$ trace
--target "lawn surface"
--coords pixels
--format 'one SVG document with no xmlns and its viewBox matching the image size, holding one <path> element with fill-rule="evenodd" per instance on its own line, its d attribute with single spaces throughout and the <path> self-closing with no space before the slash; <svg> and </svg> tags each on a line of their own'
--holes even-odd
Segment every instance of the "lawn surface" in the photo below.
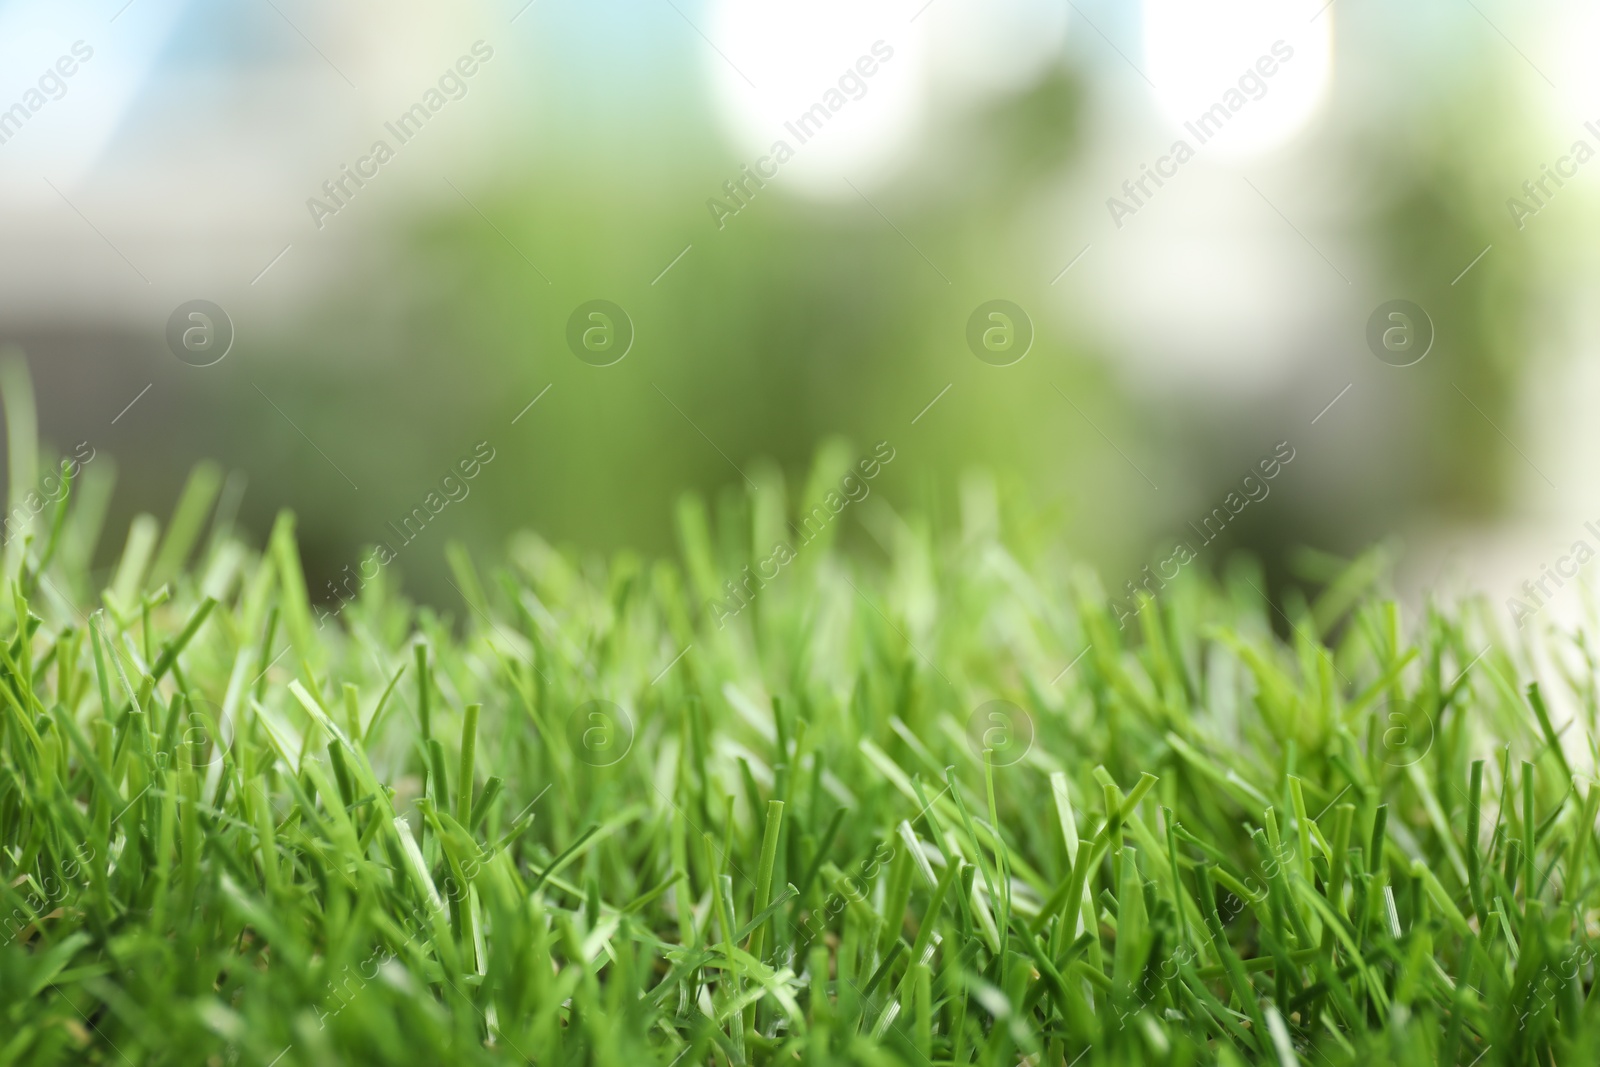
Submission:
<svg viewBox="0 0 1600 1067">
<path fill-rule="evenodd" d="M 9 545 L 0 617 L 0 1064 L 617 1064 L 1588 1063 L 1600 1061 L 1600 998 L 1593 959 L 1600 872 L 1593 766 L 1597 675 L 1586 644 L 1560 637 L 1543 650 L 1547 696 L 1531 685 L 1530 654 L 1474 604 L 1408 618 L 1384 595 L 1377 555 L 1322 575 L 1273 605 L 1247 562 L 1213 582 L 1194 565 L 1121 626 L 1093 578 L 1005 537 L 993 491 L 969 487 L 953 530 L 937 538 L 880 507 L 861 516 L 887 551 L 858 566 L 821 534 L 735 612 L 705 610 L 771 543 L 789 504 L 763 491 L 712 516 L 691 500 L 681 509 L 682 563 L 576 560 L 525 534 L 492 569 L 449 549 L 457 606 L 445 614 L 406 603 L 389 568 L 362 580 L 352 603 L 306 588 L 288 516 L 259 551 L 230 536 L 212 472 L 201 468 L 169 522 L 136 521 L 110 575 L 89 574 L 105 492 L 94 471 Z"/>
</svg>

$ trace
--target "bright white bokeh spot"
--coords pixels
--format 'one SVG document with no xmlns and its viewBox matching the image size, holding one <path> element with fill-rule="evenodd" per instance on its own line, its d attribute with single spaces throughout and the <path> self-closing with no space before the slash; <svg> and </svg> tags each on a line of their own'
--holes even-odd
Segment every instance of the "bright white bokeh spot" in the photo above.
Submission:
<svg viewBox="0 0 1600 1067">
<path fill-rule="evenodd" d="M 860 186 L 884 180 L 906 154 L 920 128 L 925 106 L 926 47 L 920 21 L 908 24 L 904 5 L 856 0 L 713 0 L 706 33 L 728 60 L 711 52 L 706 59 L 715 89 L 715 97 L 738 154 L 747 163 L 770 153 L 776 141 L 785 141 L 795 153 L 773 180 L 791 192 L 824 198 L 855 198 L 844 178 Z M 813 116 L 808 126 L 799 125 L 806 114 Z"/>
<path fill-rule="evenodd" d="M 1544 94 L 1542 85 L 1533 86 L 1548 104 L 1559 133 L 1569 132 L 1576 123 L 1590 120 L 1600 113 L 1600 65 L 1594 62 L 1596 48 L 1600 46 L 1600 11 L 1591 0 L 1563 0 L 1544 13 L 1546 20 L 1541 45 L 1533 54 L 1535 62 L 1551 55 L 1556 62 L 1542 64 L 1561 89 L 1557 95 Z"/>
<path fill-rule="evenodd" d="M 770 154 L 780 139 L 794 149 L 794 158 L 782 167 L 777 182 L 792 193 L 820 198 L 855 198 L 844 179 L 863 187 L 888 179 L 907 162 L 932 107 L 964 106 L 1029 89 L 1061 58 L 1068 10 L 1056 0 L 936 0 L 919 10 L 902 0 L 711 0 L 706 32 L 717 51 L 707 48 L 705 60 L 715 89 L 715 101 L 739 155 L 748 163 Z M 798 125 L 808 111 L 817 116 L 810 127 Z"/>
<path fill-rule="evenodd" d="M 1331 70 L 1333 10 L 1318 11 L 1327 0 L 1143 0 L 1144 71 L 1155 86 L 1161 112 L 1186 135 L 1185 123 L 1195 123 L 1216 104 L 1230 109 L 1220 132 L 1206 142 L 1203 151 L 1237 155 L 1260 153 L 1283 144 L 1308 121 L 1325 93 Z"/>
</svg>

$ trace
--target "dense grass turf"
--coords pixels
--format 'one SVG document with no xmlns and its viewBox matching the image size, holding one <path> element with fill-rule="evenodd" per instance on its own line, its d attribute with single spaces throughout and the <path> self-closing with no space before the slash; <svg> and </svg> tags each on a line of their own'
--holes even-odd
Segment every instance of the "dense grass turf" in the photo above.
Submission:
<svg viewBox="0 0 1600 1067">
<path fill-rule="evenodd" d="M 575 561 L 524 535 L 493 574 L 449 552 L 462 606 L 451 618 L 406 604 L 383 569 L 349 606 L 310 603 L 287 516 L 259 555 L 229 536 L 215 476 L 202 469 L 165 528 L 137 521 L 107 585 L 88 573 L 110 463 L 104 461 L 10 548 L 0 624 L 1 1063 L 204 1064 L 611 1064 L 1594 1063 L 1600 1056 L 1600 998 L 1593 960 L 1600 869 L 1591 778 L 1598 694 L 1589 645 L 1567 641 L 1549 650 L 1561 683 L 1548 714 L 1520 646 L 1495 640 L 1481 608 L 1409 619 L 1372 589 L 1379 569 L 1365 559 L 1279 611 L 1248 564 L 1215 583 L 1190 570 L 1121 630 L 1090 578 L 1005 548 L 992 492 L 971 488 L 947 539 L 863 508 L 888 562 L 852 566 L 820 535 L 719 630 L 703 606 L 784 533 L 778 492 L 680 513 L 685 565 Z"/>
</svg>

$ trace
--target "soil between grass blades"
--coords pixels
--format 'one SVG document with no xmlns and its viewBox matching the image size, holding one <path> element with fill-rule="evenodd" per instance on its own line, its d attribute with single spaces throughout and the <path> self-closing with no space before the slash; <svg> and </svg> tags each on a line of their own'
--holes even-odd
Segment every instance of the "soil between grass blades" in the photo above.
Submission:
<svg viewBox="0 0 1600 1067">
<path fill-rule="evenodd" d="M 1380 567 L 1363 558 L 1311 600 L 1270 607 L 1248 562 L 1218 582 L 1188 574 L 1119 631 L 1093 581 L 1043 557 L 1020 559 L 989 534 L 997 516 L 971 514 L 961 534 L 935 542 L 905 526 L 887 568 L 860 568 L 819 543 L 721 630 L 699 608 L 752 558 L 750 515 L 715 523 L 691 500 L 680 513 L 684 563 L 578 563 L 524 534 L 493 574 L 448 551 L 464 607 L 449 617 L 404 602 L 385 572 L 323 629 L 316 628 L 287 515 L 260 554 L 208 525 L 216 479 L 203 471 L 165 531 L 138 523 L 108 589 L 92 582 L 85 565 L 100 531 L 72 492 L 27 546 L 13 545 L 0 633 L 0 896 L 0 1063 L 209 1064 L 477 1063 L 610 1064 L 1594 1063 L 1600 1058 L 1594 760 L 1598 696 L 1590 644 L 1556 641 L 1548 711 L 1522 645 L 1503 639 L 1484 605 L 1409 620 L 1374 590 Z"/>
</svg>

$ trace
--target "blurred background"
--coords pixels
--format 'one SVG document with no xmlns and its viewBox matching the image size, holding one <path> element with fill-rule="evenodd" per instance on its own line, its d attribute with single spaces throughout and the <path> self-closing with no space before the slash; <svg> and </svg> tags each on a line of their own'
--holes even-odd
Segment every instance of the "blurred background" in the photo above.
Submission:
<svg viewBox="0 0 1600 1067">
<path fill-rule="evenodd" d="M 42 439 L 62 455 L 87 442 L 96 468 L 117 470 L 108 530 L 149 509 L 164 519 L 194 464 L 209 457 L 232 475 L 225 498 L 259 539 L 282 506 L 296 511 L 313 589 L 357 562 L 484 442 L 492 456 L 397 561 L 413 594 L 448 601 L 444 547 L 453 538 L 491 554 L 520 526 L 584 550 L 673 551 L 675 499 L 785 484 L 798 506 L 819 446 L 844 438 L 846 459 L 894 449 L 871 491 L 899 512 L 946 515 L 965 471 L 986 469 L 1050 538 L 1100 567 L 1110 585 L 1161 558 L 1285 441 L 1295 456 L 1201 556 L 1208 568 L 1245 548 L 1281 580 L 1298 545 L 1344 555 L 1389 538 L 1413 590 L 1463 577 L 1507 597 L 1600 520 L 1592 402 L 1600 385 L 1596 189 L 1600 182 L 1600 15 L 1577 0 L 725 0 L 462 0 L 452 3 L 279 0 L 0 0 L 0 344 L 27 361 Z M 1369 319 L 1394 299 L 1422 308 L 1425 357 L 1408 365 L 1368 343 Z M 227 343 L 214 364 L 172 341 L 195 322 Z M 187 317 L 197 299 L 220 307 L 224 321 Z M 843 533 L 873 550 L 856 514 Z M 118 532 L 99 546 L 106 563 L 122 549 Z"/>
</svg>

